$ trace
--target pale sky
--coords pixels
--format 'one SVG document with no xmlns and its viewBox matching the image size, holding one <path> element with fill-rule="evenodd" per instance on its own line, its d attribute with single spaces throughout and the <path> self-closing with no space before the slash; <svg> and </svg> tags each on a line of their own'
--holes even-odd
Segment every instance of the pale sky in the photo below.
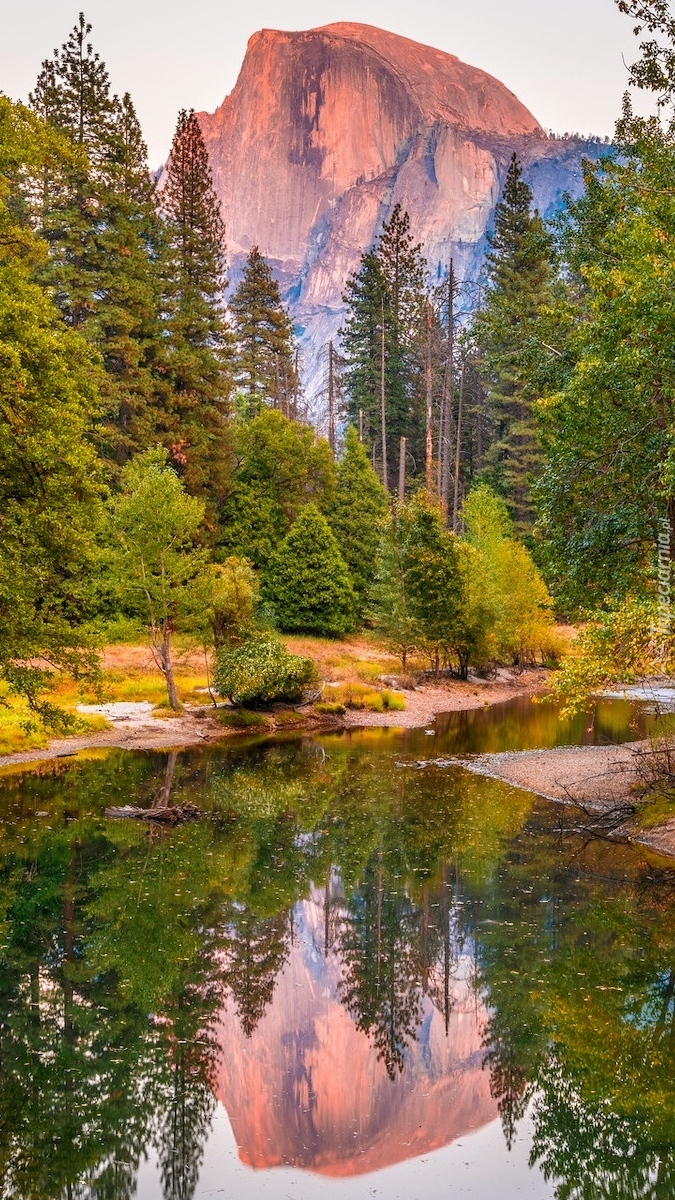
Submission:
<svg viewBox="0 0 675 1200">
<path fill-rule="evenodd" d="M 447 51 L 496 76 L 520 98 L 547 129 L 611 136 L 627 80 L 624 61 L 633 62 L 638 51 L 630 20 L 620 14 L 611 0 L 370 0 L 181 0 L 86 0 L 85 15 L 92 24 L 94 45 L 108 65 L 114 90 L 131 92 L 148 143 L 151 165 L 158 165 L 166 156 L 179 108 L 213 111 L 233 87 L 251 34 L 260 28 L 304 29 L 341 20 L 377 25 Z M 0 90 L 16 99 L 26 99 L 43 59 L 65 40 L 84 0 L 0 0 Z"/>
</svg>

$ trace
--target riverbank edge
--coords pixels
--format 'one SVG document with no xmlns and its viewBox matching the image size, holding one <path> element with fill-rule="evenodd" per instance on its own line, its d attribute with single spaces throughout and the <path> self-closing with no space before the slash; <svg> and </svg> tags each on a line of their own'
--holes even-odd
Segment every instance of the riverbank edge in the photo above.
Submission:
<svg viewBox="0 0 675 1200">
<path fill-rule="evenodd" d="M 445 685 L 424 685 L 405 692 L 406 710 L 382 713 L 351 709 L 343 716 L 293 710 L 292 722 L 277 710 L 260 711 L 266 725 L 238 728 L 224 725 L 215 715 L 212 705 L 187 709 L 175 716 L 167 717 L 140 716 L 129 720 L 117 721 L 110 729 L 52 739 L 44 749 L 20 751 L 0 756 L 0 770 L 21 766 L 28 770 L 51 760 L 73 757 L 88 751 L 104 748 L 145 751 L 179 751 L 212 745 L 236 737 L 272 737 L 297 733 L 329 732 L 373 727 L 424 728 L 443 713 L 490 707 L 525 694 L 535 695 L 545 687 L 548 672 L 542 669 L 533 669 L 506 681 L 451 682 Z"/>
<path fill-rule="evenodd" d="M 636 791 L 644 781 L 640 768 L 643 757 L 653 746 L 649 740 L 608 746 L 574 746 L 525 751 L 511 751 L 480 755 L 470 758 L 457 757 L 453 762 L 468 771 L 501 781 L 582 813 L 581 825 L 591 833 L 593 829 L 612 840 L 635 843 L 668 858 L 675 858 L 675 818 L 648 827 L 641 823 L 639 814 L 630 814 L 613 826 L 603 828 L 603 824 L 616 813 L 620 819 L 622 807 L 633 805 Z"/>
</svg>

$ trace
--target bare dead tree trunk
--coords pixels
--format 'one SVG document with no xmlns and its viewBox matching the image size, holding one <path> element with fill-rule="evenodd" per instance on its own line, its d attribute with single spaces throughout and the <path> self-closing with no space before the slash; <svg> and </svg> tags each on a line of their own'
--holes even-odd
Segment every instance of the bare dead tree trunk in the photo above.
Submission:
<svg viewBox="0 0 675 1200">
<path fill-rule="evenodd" d="M 456 534 L 458 527 L 459 491 L 460 469 L 461 441 L 463 398 L 464 392 L 465 364 L 463 361 L 461 370 L 459 396 L 455 461 L 454 478 L 453 519 L 453 530 Z"/>
<path fill-rule="evenodd" d="M 388 474 L 386 428 L 386 397 L 385 374 L 385 335 L 384 312 L 384 300 L 382 300 L 381 321 L 381 362 L 380 366 L 381 382 L 381 421 L 382 443 L 382 479 L 384 488 L 388 493 Z"/>
<path fill-rule="evenodd" d="M 328 390 L 328 439 L 331 451 L 335 456 L 335 391 L 334 368 L 334 353 L 332 339 L 329 343 L 329 367 Z"/>
<path fill-rule="evenodd" d="M 406 438 L 401 436 L 400 441 L 399 472 L 398 494 L 400 503 L 405 502 L 406 470 Z"/>
<path fill-rule="evenodd" d="M 359 442 L 362 443 L 363 441 L 363 409 L 360 407 L 358 417 L 358 432 Z"/>
<path fill-rule="evenodd" d="M 431 304 L 427 301 L 427 322 L 426 357 L 426 420 L 425 453 L 425 479 L 427 492 L 431 494 L 433 483 L 433 422 L 432 395 L 433 388 L 432 355 L 432 344 L 433 312 Z"/>
<path fill-rule="evenodd" d="M 452 411 L 454 387 L 454 295 L 455 291 L 454 262 L 450 259 L 448 286 L 448 317 L 447 358 L 441 420 L 441 504 L 444 517 L 447 521 L 449 509 L 451 442 Z"/>
</svg>

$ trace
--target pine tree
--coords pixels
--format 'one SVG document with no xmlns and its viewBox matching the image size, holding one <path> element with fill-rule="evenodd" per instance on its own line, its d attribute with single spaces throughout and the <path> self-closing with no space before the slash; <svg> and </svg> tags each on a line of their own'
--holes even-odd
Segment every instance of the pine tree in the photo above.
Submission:
<svg viewBox="0 0 675 1200">
<path fill-rule="evenodd" d="M 420 630 L 411 609 L 406 566 L 405 545 L 403 531 L 405 509 L 403 505 L 397 505 L 384 527 L 374 566 L 374 579 L 369 610 L 369 614 L 388 647 L 400 657 L 403 671 L 407 669 L 408 657 L 417 646 L 420 639 Z"/>
<path fill-rule="evenodd" d="M 487 259 L 488 287 L 484 306 L 475 323 L 474 336 L 481 356 L 493 435 L 487 454 L 490 480 L 505 498 L 520 532 L 531 529 L 534 514 L 529 484 L 540 474 L 542 459 L 532 407 L 535 398 L 528 384 L 529 366 L 541 356 L 542 349 L 536 327 L 537 319 L 548 298 L 552 277 L 552 242 L 538 213 L 531 211 L 532 192 L 522 178 L 522 169 L 515 153 L 511 160 L 496 216 Z"/>
<path fill-rule="evenodd" d="M 264 405 L 270 405 L 281 410 L 285 416 L 295 416 L 298 381 L 296 377 L 293 327 L 287 310 L 282 302 L 279 287 L 266 260 L 255 245 L 249 253 L 242 277 L 230 301 L 234 330 L 235 348 L 233 366 L 236 383 L 244 398 L 244 416 L 256 416 Z"/>
<path fill-rule="evenodd" d="M 454 537 L 443 528 L 441 509 L 422 492 L 418 492 L 407 507 L 404 525 L 404 566 L 411 614 L 417 622 L 422 638 L 437 671 L 441 661 L 451 660 L 461 633 L 462 603 L 462 585 Z"/>
<path fill-rule="evenodd" d="M 350 571 L 357 598 L 359 616 L 363 615 L 373 581 L 373 571 L 381 536 L 380 526 L 386 511 L 386 496 L 354 428 L 351 424 L 346 431 L 343 453 L 338 466 L 335 499 L 328 513 L 329 521 L 343 557 Z"/>
<path fill-rule="evenodd" d="M 341 336 L 347 367 L 346 374 L 349 396 L 348 413 L 355 424 L 362 409 L 368 441 L 380 463 L 380 473 L 386 488 L 392 486 L 397 468 L 400 436 L 411 440 L 423 438 L 422 407 L 419 402 L 423 368 L 422 361 L 427 304 L 426 287 L 426 265 L 421 255 L 421 247 L 412 240 L 409 215 L 397 203 L 389 221 L 385 222 L 375 247 L 364 254 L 359 269 L 348 281 L 343 299 L 348 308 L 348 314 Z"/>
<path fill-rule="evenodd" d="M 131 98 L 112 95 L 107 69 L 87 39 L 92 28 L 81 15 L 67 42 L 44 63 L 30 102 L 36 112 L 70 140 L 74 152 L 65 161 L 48 158 L 40 171 L 30 173 L 29 197 L 34 223 L 49 245 L 48 259 L 38 278 L 51 289 L 65 322 L 81 330 L 102 356 L 106 370 L 103 385 L 106 415 L 99 434 L 104 457 L 120 465 L 135 453 L 164 440 L 163 414 L 168 399 L 162 319 L 163 226 L 156 211 L 145 146 Z"/>
<path fill-rule="evenodd" d="M 161 196 L 169 250 L 168 376 L 171 388 L 171 406 L 166 423 L 171 456 L 191 492 L 206 495 L 214 502 L 223 496 L 229 472 L 229 442 L 227 424 L 230 388 L 229 360 L 230 340 L 223 300 L 225 284 L 225 230 L 199 123 L 193 111 L 180 111 Z"/>
<path fill-rule="evenodd" d="M 99 306 L 99 286 L 105 253 L 100 241 L 100 212 L 101 190 L 113 136 L 113 105 L 107 68 L 87 40 L 92 28 L 81 13 L 68 40 L 43 63 L 35 88 L 29 99 L 31 107 L 54 128 L 68 136 L 81 153 L 54 168 L 45 167 L 33 184 L 37 227 L 48 242 L 50 253 L 44 277 L 66 322 L 75 328 L 84 326 Z"/>
<path fill-rule="evenodd" d="M 314 501 L 322 511 L 328 511 L 332 502 L 335 483 L 335 466 L 327 441 L 316 437 L 313 430 L 307 426 L 290 420 L 277 411 L 265 408 L 256 418 L 233 422 L 233 448 L 236 465 L 226 497 L 219 510 L 219 547 L 222 554 L 237 554 L 251 559 L 256 567 L 264 569 L 270 557 L 287 534 L 300 511 L 307 504 Z"/>
<path fill-rule="evenodd" d="M 339 547 L 327 521 L 314 505 L 310 504 L 301 511 L 291 530 L 269 562 L 265 576 L 264 595 L 273 604 L 280 628 L 288 632 L 302 632 L 321 636 L 338 637 L 353 629 L 355 620 L 356 598 L 348 569 L 340 553 Z"/>
</svg>

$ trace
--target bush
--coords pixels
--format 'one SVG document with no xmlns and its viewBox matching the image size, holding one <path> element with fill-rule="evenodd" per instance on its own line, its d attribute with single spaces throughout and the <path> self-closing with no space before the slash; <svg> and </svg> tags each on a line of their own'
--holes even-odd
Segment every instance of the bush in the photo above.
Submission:
<svg viewBox="0 0 675 1200">
<path fill-rule="evenodd" d="M 318 680 L 315 664 L 311 660 L 287 653 L 280 640 L 268 637 L 252 638 L 237 648 L 223 651 L 218 655 L 215 676 L 215 685 L 220 694 L 229 698 L 233 703 L 257 706 L 279 700 L 295 702 L 302 699 L 304 690 Z"/>
</svg>

